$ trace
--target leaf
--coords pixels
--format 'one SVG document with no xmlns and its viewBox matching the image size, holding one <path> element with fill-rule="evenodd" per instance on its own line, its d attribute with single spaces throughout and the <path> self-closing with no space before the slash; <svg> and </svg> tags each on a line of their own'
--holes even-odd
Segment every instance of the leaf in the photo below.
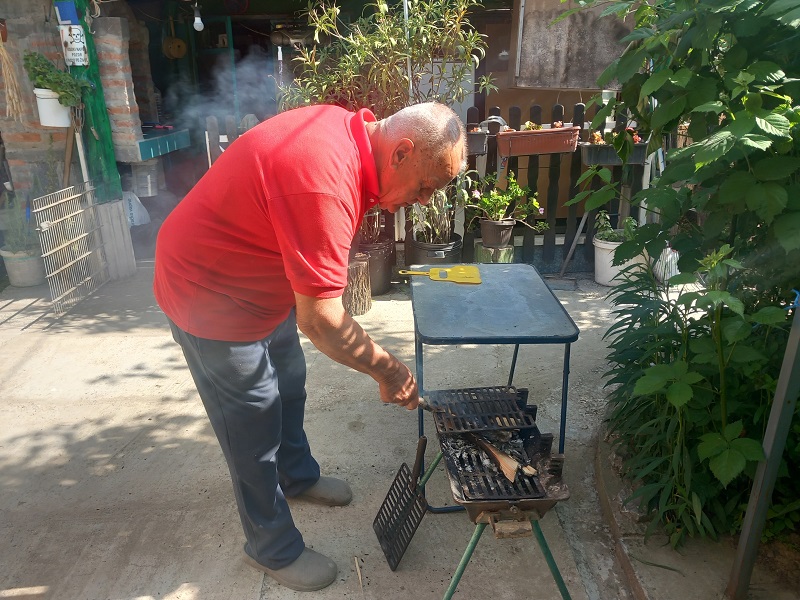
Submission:
<svg viewBox="0 0 800 600">
<path fill-rule="evenodd" d="M 702 460 L 718 455 L 729 447 L 727 442 L 719 433 L 710 433 L 701 436 L 701 442 L 698 446 L 698 457 Z"/>
<path fill-rule="evenodd" d="M 755 177 L 748 171 L 733 171 L 721 185 L 719 191 L 719 202 L 723 205 L 736 203 L 744 199 L 747 192 L 756 182 Z"/>
<path fill-rule="evenodd" d="M 616 191 L 610 187 L 605 187 L 591 194 L 586 201 L 585 208 L 586 211 L 590 211 L 601 207 L 616 196 Z"/>
<path fill-rule="evenodd" d="M 645 396 L 663 392 L 667 382 L 667 379 L 654 375 L 645 375 L 636 381 L 632 394 L 635 396 Z"/>
<path fill-rule="evenodd" d="M 696 492 L 692 492 L 692 506 L 696 524 L 700 527 L 701 525 L 702 511 L 702 507 L 700 499 Z"/>
<path fill-rule="evenodd" d="M 722 484 L 725 487 L 737 476 L 742 473 L 746 465 L 746 461 L 743 455 L 738 451 L 729 448 L 710 460 L 709 465 L 713 474 Z"/>
<path fill-rule="evenodd" d="M 629 34 L 623 38 L 618 41 L 622 44 L 632 41 L 640 39 L 645 39 L 656 35 L 656 31 L 650 28 L 642 27 L 644 28 L 638 28 L 634 30 Z M 614 8 L 618 10 L 616 6 Z"/>
<path fill-rule="evenodd" d="M 764 362 L 766 358 L 763 353 L 751 346 L 736 345 L 731 352 L 730 357 L 731 362 L 739 364 L 745 364 L 759 362 Z"/>
<path fill-rule="evenodd" d="M 670 79 L 670 83 L 671 82 L 681 88 L 685 88 L 691 78 L 692 74 L 691 70 L 685 67 L 683 67 L 676 72 Z"/>
<path fill-rule="evenodd" d="M 766 150 L 770 148 L 773 143 L 772 139 L 762 135 L 756 134 L 747 134 L 739 139 L 743 146 L 759 150 Z"/>
<path fill-rule="evenodd" d="M 689 384 L 681 382 L 675 382 L 668 387 L 666 396 L 668 401 L 677 408 L 683 406 L 691 400 L 693 396 L 693 392 L 692 388 Z"/>
<path fill-rule="evenodd" d="M 775 223 L 774 228 L 775 234 L 779 244 L 783 247 L 786 252 L 790 252 L 794 250 L 800 249 L 800 212 L 792 212 L 787 214 L 782 215 L 780 219 Z"/>
<path fill-rule="evenodd" d="M 722 291 L 708 291 L 705 296 L 715 307 L 722 303 L 728 306 L 735 314 L 743 315 L 744 309 L 743 303 L 737 298 L 733 296 L 728 292 Z"/>
<path fill-rule="evenodd" d="M 738 438 L 733 440 L 732 439 L 730 446 L 741 453 L 747 461 L 762 461 L 766 459 L 762 445 L 759 441 L 751 438 Z"/>
<path fill-rule="evenodd" d="M 670 99 L 664 103 L 657 106 L 652 115 L 651 124 L 652 128 L 660 128 L 676 119 L 682 114 L 686 104 L 686 97 L 682 95 Z"/>
<path fill-rule="evenodd" d="M 769 224 L 773 222 L 775 216 L 781 213 L 786 207 L 788 200 L 788 194 L 786 190 L 782 185 L 771 182 L 754 184 L 747 192 L 745 196 L 745 201 L 748 209 L 754 212 L 763 220 Z"/>
<path fill-rule="evenodd" d="M 800 158 L 787 156 L 773 156 L 759 161 L 754 164 L 753 169 L 754 175 L 761 181 L 779 180 L 789 176 L 800 167 Z"/>
<path fill-rule="evenodd" d="M 650 95 L 659 89 L 669 80 L 673 73 L 670 69 L 662 69 L 651 74 L 642 86 L 640 92 L 640 98 L 644 98 Z"/>
<path fill-rule="evenodd" d="M 763 16 L 779 16 L 797 7 L 797 0 L 776 0 L 760 14 Z"/>
<path fill-rule="evenodd" d="M 712 162 L 725 155 L 734 145 L 736 141 L 736 137 L 729 131 L 722 130 L 713 134 L 704 140 L 699 145 L 699 149 L 694 158 L 695 162 L 698 167 Z"/>
<path fill-rule="evenodd" d="M 791 126 L 791 124 L 787 118 L 781 115 L 773 113 L 770 113 L 763 117 L 757 117 L 755 118 L 757 126 L 764 132 L 770 135 L 781 137 L 789 137 L 789 133 Z"/>
<path fill-rule="evenodd" d="M 692 109 L 692 112 L 713 112 L 718 114 L 724 111 L 725 107 L 722 102 L 718 101 L 712 101 L 700 105 Z"/>
<path fill-rule="evenodd" d="M 738 438 L 741 434 L 744 428 L 742 421 L 735 421 L 735 422 L 728 424 L 725 428 L 722 435 L 725 439 L 729 441 Z"/>
<path fill-rule="evenodd" d="M 697 283 L 697 276 L 693 273 L 679 273 L 669 279 L 668 284 L 671 286 L 683 285 Z"/>
<path fill-rule="evenodd" d="M 727 343 L 732 344 L 743 340 L 750 336 L 751 328 L 749 323 L 742 319 L 737 318 L 733 320 L 728 320 L 723 324 L 722 329 L 723 338 Z"/>
<path fill-rule="evenodd" d="M 776 63 L 768 61 L 757 61 L 747 67 L 747 71 L 753 75 L 754 75 L 756 81 L 760 81 L 770 83 L 776 83 L 785 77 L 785 73 Z"/>
<path fill-rule="evenodd" d="M 769 325 L 785 323 L 787 319 L 787 311 L 781 308 L 774 306 L 769 306 L 760 309 L 750 317 L 752 321 L 763 325 Z"/>
</svg>

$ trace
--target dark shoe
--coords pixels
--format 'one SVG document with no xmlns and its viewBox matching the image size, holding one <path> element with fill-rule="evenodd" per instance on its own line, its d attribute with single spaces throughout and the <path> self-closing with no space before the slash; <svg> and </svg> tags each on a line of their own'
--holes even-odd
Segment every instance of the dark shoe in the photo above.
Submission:
<svg viewBox="0 0 800 600">
<path fill-rule="evenodd" d="M 352 499 L 352 492 L 349 485 L 345 481 L 331 477 L 322 476 L 315 484 L 294 498 L 301 499 L 329 506 L 344 506 L 349 504 Z"/>
<path fill-rule="evenodd" d="M 270 569 L 257 562 L 245 551 L 246 559 L 251 566 L 264 572 L 276 581 L 282 585 L 296 591 L 315 591 L 325 588 L 336 580 L 338 572 L 336 564 L 329 558 L 306 547 L 299 557 L 289 565 L 280 569 Z"/>
</svg>

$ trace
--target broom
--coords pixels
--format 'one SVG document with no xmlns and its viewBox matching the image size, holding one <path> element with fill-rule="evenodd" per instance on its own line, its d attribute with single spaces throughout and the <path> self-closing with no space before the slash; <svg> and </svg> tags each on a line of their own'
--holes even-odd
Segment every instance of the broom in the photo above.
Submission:
<svg viewBox="0 0 800 600">
<path fill-rule="evenodd" d="M 19 120 L 23 113 L 19 84 L 17 78 L 13 63 L 3 41 L 0 35 L 0 71 L 5 82 L 6 100 L 6 117 Z"/>
</svg>

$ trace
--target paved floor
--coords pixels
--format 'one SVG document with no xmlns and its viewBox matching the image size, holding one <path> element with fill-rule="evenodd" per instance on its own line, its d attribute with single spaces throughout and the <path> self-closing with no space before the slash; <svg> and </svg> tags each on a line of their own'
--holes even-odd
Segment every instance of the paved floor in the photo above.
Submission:
<svg viewBox="0 0 800 600">
<path fill-rule="evenodd" d="M 287 590 L 244 564 L 241 558 L 242 537 L 225 465 L 178 349 L 151 294 L 152 266 L 144 260 L 134 278 L 110 283 L 60 321 L 49 313 L 44 287 L 0 291 L 0 388 L 4 407 L 0 444 L 0 598 L 77 600 L 134 599 L 204 600 L 229 599 L 269 600 L 299 598 L 383 600 L 441 598 L 474 528 L 463 514 L 426 515 L 397 571 L 390 571 L 372 530 L 372 521 L 401 462 L 412 462 L 416 439 L 416 414 L 379 403 L 375 382 L 327 359 L 304 340 L 309 365 L 307 427 L 313 450 L 325 472 L 350 480 L 356 498 L 348 508 L 322 508 L 298 502 L 291 509 L 308 545 L 332 557 L 339 566 L 339 580 L 321 593 L 301 594 Z M 728 565 L 717 544 L 688 561 L 665 548 L 643 547 L 635 528 L 619 527 L 614 476 L 596 450 L 603 412 L 604 345 L 600 337 L 612 319 L 603 288 L 583 278 L 575 290 L 556 292 L 582 333 L 573 347 L 565 474 L 572 496 L 545 516 L 541 524 L 572 598 L 595 600 L 641 598 L 709 599 L 724 587 Z M 474 599 L 559 598 L 559 593 L 532 538 L 500 541 L 485 533 L 454 597 Z M 434 348 L 425 356 L 428 388 L 491 385 L 505 382 L 511 358 L 510 347 L 465 347 L 457 349 Z M 530 389 L 541 431 L 558 431 L 561 359 L 548 347 L 522 347 L 514 383 Z M 394 284 L 391 293 L 373 299 L 372 309 L 358 319 L 375 339 L 413 366 L 413 323 L 406 285 Z M 435 473 L 428 486 L 429 499 L 453 503 L 444 473 Z M 759 598 L 796 599 L 759 574 Z M 637 554 L 682 570 L 681 574 L 630 559 Z"/>
</svg>

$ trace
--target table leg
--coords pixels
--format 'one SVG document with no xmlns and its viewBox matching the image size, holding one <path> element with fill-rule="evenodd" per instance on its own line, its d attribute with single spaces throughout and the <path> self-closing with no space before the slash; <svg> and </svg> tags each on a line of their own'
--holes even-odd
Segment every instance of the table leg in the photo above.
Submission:
<svg viewBox="0 0 800 600">
<path fill-rule="evenodd" d="M 571 600 L 571 597 L 553 557 L 537 519 L 531 521 L 534 534 L 546 561 L 552 575 L 561 594 L 562 600 Z"/>
<path fill-rule="evenodd" d="M 477 523 L 475 530 L 462 558 L 452 578 L 449 586 L 442 600 L 450 600 L 454 594 L 460 580 L 487 524 L 485 523 Z"/>
<path fill-rule="evenodd" d="M 567 404 L 570 356 L 571 344 L 566 344 L 565 347 L 563 367 L 562 386 L 561 411 L 561 417 L 559 437 L 559 453 L 563 455 L 564 451 L 567 411 Z"/>
<path fill-rule="evenodd" d="M 423 364 L 424 360 L 423 355 L 423 345 L 419 336 L 416 332 L 415 334 L 415 361 L 416 377 L 418 388 L 418 392 L 421 397 L 424 397 L 424 389 Z M 424 435 L 424 410 L 418 407 L 418 428 L 419 438 Z"/>
<path fill-rule="evenodd" d="M 515 368 L 518 356 L 519 344 L 515 344 L 510 371 L 508 379 L 508 383 L 507 386 L 509 387 L 512 385 Z"/>
</svg>

